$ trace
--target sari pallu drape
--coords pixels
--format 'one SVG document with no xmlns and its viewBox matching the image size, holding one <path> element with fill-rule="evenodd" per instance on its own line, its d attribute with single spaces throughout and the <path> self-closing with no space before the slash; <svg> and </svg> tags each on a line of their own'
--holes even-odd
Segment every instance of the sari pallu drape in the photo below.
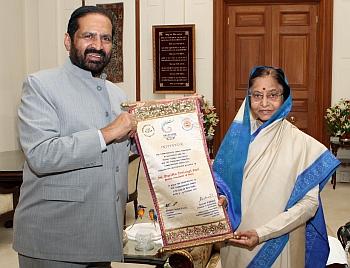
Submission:
<svg viewBox="0 0 350 268">
<path fill-rule="evenodd" d="M 224 194 L 228 200 L 228 205 L 227 210 L 234 229 L 237 229 L 241 221 L 241 197 L 243 172 L 247 159 L 249 145 L 254 139 L 259 137 L 259 133 L 271 124 L 281 120 L 289 113 L 291 106 L 291 97 L 288 98 L 276 113 L 266 122 L 259 127 L 251 135 L 250 126 L 251 117 L 250 115 L 249 98 L 246 99 L 224 139 L 214 163 L 214 172 L 219 190 L 219 194 Z M 295 176 L 296 183 L 285 209 L 288 209 L 301 199 L 310 189 L 319 184 L 321 190 L 338 163 L 331 153 L 325 149 L 322 154 L 301 173 Z M 315 217 L 308 222 L 306 230 L 306 265 L 314 259 L 310 254 L 310 249 L 320 245 L 328 245 L 323 216 L 321 202 Z M 250 267 L 268 267 L 272 265 L 281 252 L 288 241 L 288 234 L 265 242 L 259 251 L 250 263 Z M 315 259 L 326 261 L 328 256 L 328 246 L 326 246 L 326 249 L 316 250 L 323 254 Z M 317 243 L 311 243 L 317 239 Z"/>
<path fill-rule="evenodd" d="M 305 267 L 322 267 L 326 264 L 329 252 L 329 248 L 327 234 L 324 219 L 322 205 L 320 197 L 319 198 L 319 207 L 314 217 L 307 222 L 306 226 L 305 243 L 306 241 L 305 250 Z M 317 185 L 319 185 L 321 191 L 331 175 L 334 171 L 337 165 L 334 166 L 337 161 L 329 151 L 325 151 L 312 165 L 301 174 L 299 176 L 287 205 L 286 210 L 290 208 L 303 198 L 307 192 Z M 248 267 L 271 267 L 274 262 L 281 252 L 288 241 L 290 235 L 286 234 L 284 235 L 266 242 L 251 262 Z"/>
<path fill-rule="evenodd" d="M 250 112 L 249 97 L 246 97 L 239 110 L 234 120 L 225 136 L 223 141 L 221 144 L 213 165 L 213 170 L 219 193 L 225 195 L 229 202 L 228 201 L 227 211 L 230 217 L 233 228 L 235 229 L 239 226 L 241 219 L 241 191 L 244 167 L 246 163 L 248 153 L 249 145 L 263 129 L 272 123 L 281 119 L 287 116 L 291 109 L 292 104 L 291 95 L 288 98 L 280 108 L 270 119 L 255 130 L 253 134 L 251 134 L 251 123 L 252 117 Z"/>
</svg>

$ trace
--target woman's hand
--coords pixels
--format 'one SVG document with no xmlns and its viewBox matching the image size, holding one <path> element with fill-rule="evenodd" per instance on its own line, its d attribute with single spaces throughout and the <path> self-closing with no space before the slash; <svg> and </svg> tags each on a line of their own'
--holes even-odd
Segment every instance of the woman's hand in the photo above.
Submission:
<svg viewBox="0 0 350 268">
<path fill-rule="evenodd" d="M 224 195 L 220 195 L 218 199 L 218 205 L 224 207 L 228 206 L 227 205 L 227 200 L 225 196 Z"/>
<path fill-rule="evenodd" d="M 233 238 L 228 240 L 228 244 L 232 244 L 234 246 L 239 246 L 244 247 L 250 249 L 252 249 L 259 244 L 259 238 L 257 232 L 254 230 L 249 230 L 245 231 L 238 231 L 234 232 Z"/>
<path fill-rule="evenodd" d="M 198 99 L 200 103 L 200 107 L 202 107 L 204 104 L 204 96 L 200 94 L 196 93 L 192 95 Z"/>
</svg>

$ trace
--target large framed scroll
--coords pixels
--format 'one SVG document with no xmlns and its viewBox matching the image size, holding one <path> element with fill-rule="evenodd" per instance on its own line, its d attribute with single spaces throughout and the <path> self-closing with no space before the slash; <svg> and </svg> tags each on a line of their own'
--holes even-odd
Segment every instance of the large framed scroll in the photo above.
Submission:
<svg viewBox="0 0 350 268">
<path fill-rule="evenodd" d="M 139 152 L 142 158 L 149 186 L 157 213 L 162 235 L 164 250 L 169 250 L 182 248 L 220 241 L 232 237 L 232 229 L 224 209 L 218 205 L 218 197 L 211 169 L 211 161 L 208 155 L 200 111 L 199 100 L 195 97 L 188 97 L 179 99 L 144 102 L 138 102 L 129 109 L 136 116 L 138 123 L 136 138 Z"/>
</svg>

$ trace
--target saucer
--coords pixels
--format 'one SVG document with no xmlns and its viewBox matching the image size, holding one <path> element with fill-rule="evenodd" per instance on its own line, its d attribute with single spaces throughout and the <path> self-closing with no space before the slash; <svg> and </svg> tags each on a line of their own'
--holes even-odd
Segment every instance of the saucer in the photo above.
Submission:
<svg viewBox="0 0 350 268">
<path fill-rule="evenodd" d="M 153 241 L 149 241 L 151 242 L 147 243 L 147 245 L 143 245 L 137 244 L 135 246 L 135 250 L 140 251 L 148 251 L 154 249 L 154 243 Z"/>
</svg>

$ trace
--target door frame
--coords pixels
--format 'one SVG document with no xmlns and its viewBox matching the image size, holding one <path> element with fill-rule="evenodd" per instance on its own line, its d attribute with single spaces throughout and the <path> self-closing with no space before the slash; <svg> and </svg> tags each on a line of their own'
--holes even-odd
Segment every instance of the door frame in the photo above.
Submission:
<svg viewBox="0 0 350 268">
<path fill-rule="evenodd" d="M 226 89 L 225 78 L 225 52 L 226 16 L 226 10 L 228 5 L 234 4 L 236 5 L 241 3 L 245 5 L 250 4 L 257 4 L 262 3 L 277 4 L 314 3 L 318 3 L 319 7 L 318 28 L 317 36 L 318 50 L 318 63 L 316 67 L 316 88 L 319 93 L 316 103 L 316 113 L 320 115 L 316 120 L 316 131 L 315 138 L 327 146 L 329 145 L 329 139 L 324 122 L 324 118 L 326 110 L 331 104 L 332 76 L 332 54 L 333 32 L 333 0 L 315 0 L 311 1 L 293 0 L 272 0 L 268 1 L 264 0 L 215 0 L 213 4 L 213 56 L 213 102 L 217 110 L 219 117 L 225 113 L 226 106 L 222 89 Z M 216 152 L 225 134 L 223 130 L 224 126 L 224 120 L 221 120 L 216 131 L 214 142 L 214 151 Z"/>
</svg>

